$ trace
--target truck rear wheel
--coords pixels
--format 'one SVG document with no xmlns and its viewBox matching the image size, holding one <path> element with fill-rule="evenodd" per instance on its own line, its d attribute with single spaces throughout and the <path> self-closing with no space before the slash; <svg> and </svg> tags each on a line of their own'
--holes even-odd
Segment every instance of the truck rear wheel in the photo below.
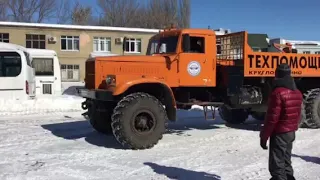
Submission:
<svg viewBox="0 0 320 180">
<path fill-rule="evenodd" d="M 111 115 L 112 109 L 110 108 L 109 110 L 108 108 L 103 106 L 104 105 L 98 105 L 101 104 L 97 102 L 93 102 L 89 107 L 88 105 L 88 111 L 89 121 L 92 127 L 97 131 L 104 134 L 112 134 L 111 123 Z"/>
<path fill-rule="evenodd" d="M 305 103 L 303 102 L 301 106 L 301 118 L 299 124 L 299 128 L 304 128 L 307 126 L 305 124 L 306 118 Z"/>
<path fill-rule="evenodd" d="M 254 119 L 261 121 L 264 121 L 265 116 L 266 112 L 252 112 L 251 115 Z"/>
<path fill-rule="evenodd" d="M 314 89 L 310 90 L 304 94 L 305 98 L 305 108 L 306 118 L 304 122 L 302 122 L 304 127 L 309 128 L 315 129 L 320 128 L 320 88 L 316 88 L 318 89 Z"/>
<path fill-rule="evenodd" d="M 301 107 L 301 119 L 299 123 L 299 129 L 301 126 L 301 128 L 305 127 L 304 123 L 306 118 L 305 109 L 304 102 Z M 265 121 L 264 120 L 266 113 L 267 112 L 252 112 L 251 115 L 254 119 L 261 121 Z"/>
<path fill-rule="evenodd" d="M 226 105 L 222 105 L 219 109 L 219 114 L 222 119 L 228 123 L 233 124 L 241 124 L 245 122 L 248 117 L 248 113 L 243 109 L 229 109 Z"/>
<path fill-rule="evenodd" d="M 112 121 L 111 125 L 113 130 L 113 133 L 118 142 L 122 144 L 124 147 L 132 149 L 147 149 L 151 148 L 158 143 L 159 140 L 162 139 L 164 132 L 165 134 L 168 118 L 166 112 L 163 106 L 159 100 L 153 96 L 146 93 L 139 92 L 128 95 L 121 100 L 117 105 L 114 110 L 112 117 Z"/>
</svg>

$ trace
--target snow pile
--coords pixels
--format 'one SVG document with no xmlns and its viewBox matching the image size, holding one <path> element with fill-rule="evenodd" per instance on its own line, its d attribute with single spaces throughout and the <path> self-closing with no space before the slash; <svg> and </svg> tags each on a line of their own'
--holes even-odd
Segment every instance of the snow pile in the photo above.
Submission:
<svg viewBox="0 0 320 180">
<path fill-rule="evenodd" d="M 85 101 L 84 100 L 84 99 L 80 97 L 63 95 L 64 96 L 57 96 L 39 97 L 35 99 L 27 100 L 10 100 L 0 99 L 0 115 L 4 115 L 19 114 L 23 115 L 28 114 L 39 114 L 51 112 L 82 111 L 81 106 L 81 102 Z"/>
</svg>

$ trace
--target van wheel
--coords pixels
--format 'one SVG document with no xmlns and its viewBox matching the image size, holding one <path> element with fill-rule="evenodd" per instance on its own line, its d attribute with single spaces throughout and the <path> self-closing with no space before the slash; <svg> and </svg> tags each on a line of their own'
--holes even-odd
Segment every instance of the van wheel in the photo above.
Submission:
<svg viewBox="0 0 320 180">
<path fill-rule="evenodd" d="M 88 111 L 89 121 L 91 125 L 96 131 L 101 133 L 104 134 L 112 134 L 111 123 L 111 115 L 112 109 L 109 109 L 97 102 L 93 102 L 88 108 Z"/>
<path fill-rule="evenodd" d="M 303 124 L 304 127 L 309 128 L 315 129 L 320 128 L 320 88 L 315 88 L 317 89 L 312 89 L 308 91 L 304 94 L 305 98 L 304 97 L 305 103 L 305 108 L 306 118 Z"/>
<path fill-rule="evenodd" d="M 151 148 L 159 142 L 166 130 L 168 118 L 165 110 L 163 106 L 159 100 L 153 96 L 146 93 L 139 92 L 128 95 L 121 100 L 115 108 L 112 117 L 112 121 L 111 125 L 113 130 L 113 133 L 118 142 L 126 148 L 135 149 L 147 149 Z"/>
<path fill-rule="evenodd" d="M 222 105 L 219 109 L 219 114 L 222 119 L 228 123 L 233 124 L 241 124 L 245 122 L 248 117 L 248 113 L 243 109 L 229 109 L 226 105 Z"/>
</svg>

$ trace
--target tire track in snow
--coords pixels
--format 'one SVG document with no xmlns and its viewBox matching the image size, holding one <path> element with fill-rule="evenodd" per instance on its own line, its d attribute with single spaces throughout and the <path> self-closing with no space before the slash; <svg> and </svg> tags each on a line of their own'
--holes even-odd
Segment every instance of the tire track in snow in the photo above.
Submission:
<svg viewBox="0 0 320 180">
<path fill-rule="evenodd" d="M 43 116 L 39 115 L 35 116 L 30 116 L 21 120 L 17 120 L 12 117 L 10 118 L 1 118 L 0 122 L 2 122 L 1 126 L 5 125 L 4 134 L 0 138 L 0 143 L 1 141 L 0 147 L 1 149 L 6 148 L 17 146 L 24 146 L 25 148 L 32 147 L 36 145 L 47 144 L 54 144 L 54 142 L 61 141 L 60 138 L 54 135 L 48 130 L 40 126 L 44 125 L 49 124 L 69 123 L 81 121 L 87 121 L 79 118 L 69 118 L 65 117 L 61 114 L 58 114 L 63 117 L 55 117 L 51 115 Z M 77 131 L 76 135 L 82 132 L 81 130 L 74 128 L 74 132 Z M 65 131 L 69 131 L 71 129 L 65 129 Z M 25 131 L 20 131 L 23 129 Z M 72 136 L 72 134 L 69 135 Z"/>
<path fill-rule="evenodd" d="M 27 110 L 26 112 L 25 110 L 21 111 L 14 111 L 8 112 L 4 111 L 0 111 L 0 116 L 12 117 L 24 115 L 22 116 L 29 116 L 42 115 L 46 115 L 50 114 L 53 115 L 61 113 L 67 113 L 80 112 L 78 113 L 85 112 L 81 109 L 76 108 L 74 109 L 43 109 L 36 109 L 29 111 Z"/>
<path fill-rule="evenodd" d="M 228 149 L 233 149 L 233 143 L 228 143 L 234 141 L 236 142 L 242 139 L 240 137 L 235 135 L 231 135 L 227 132 L 217 134 L 215 137 L 197 138 L 193 138 L 190 140 L 180 142 L 174 141 L 176 146 L 181 146 L 182 148 L 185 144 L 189 144 L 188 149 L 194 149 L 189 145 L 193 143 L 195 151 L 188 152 L 188 157 L 197 157 L 190 160 L 185 161 L 187 155 L 183 153 L 176 153 L 180 155 L 163 160 L 157 161 L 162 165 L 171 164 L 175 164 L 175 167 L 185 167 L 186 163 L 190 166 L 197 168 L 201 168 L 201 162 L 208 162 L 208 160 L 212 159 L 212 166 L 214 167 L 218 166 L 213 162 L 223 162 L 224 158 L 230 156 L 231 154 L 238 153 L 237 149 L 248 150 L 252 149 L 245 143 L 243 143 L 239 146 L 237 146 L 235 150 L 225 150 Z M 135 174 L 140 174 L 141 172 L 150 168 L 149 166 L 144 166 L 131 172 L 120 178 L 124 179 L 129 177 Z M 210 157 L 204 156 L 210 149 L 214 148 L 215 152 L 220 155 L 217 158 L 216 156 Z M 259 170 L 252 175 L 248 173 L 242 176 L 248 176 L 250 180 L 260 175 Z M 167 149 L 174 148 L 176 147 L 170 147 L 166 144 L 162 145 L 159 145 L 158 148 L 163 148 Z M 250 160 L 253 159 L 255 160 L 260 158 L 257 156 L 249 156 L 245 158 Z M 227 168 L 231 168 L 234 166 L 231 164 L 225 164 L 220 167 Z M 161 149 L 155 149 L 158 151 L 164 151 Z M 215 171 L 211 169 L 209 173 Z M 221 138 L 225 136 L 225 139 Z M 231 139 L 233 141 L 227 141 Z M 183 140 L 188 139 L 187 137 Z"/>
</svg>

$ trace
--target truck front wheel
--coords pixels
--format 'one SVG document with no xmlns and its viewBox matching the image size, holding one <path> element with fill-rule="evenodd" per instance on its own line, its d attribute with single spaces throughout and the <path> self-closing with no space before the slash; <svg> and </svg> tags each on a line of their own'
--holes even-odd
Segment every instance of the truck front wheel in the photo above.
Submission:
<svg viewBox="0 0 320 180">
<path fill-rule="evenodd" d="M 167 121 L 168 120 L 166 112 L 162 104 L 157 98 L 146 93 L 139 92 L 137 93 L 129 94 L 120 101 L 118 103 L 114 110 L 112 117 L 112 121 L 111 125 L 113 130 L 113 133 L 118 142 L 125 147 L 132 149 L 147 149 L 151 148 L 158 143 L 159 140 L 162 139 L 163 135 L 166 131 Z"/>
<path fill-rule="evenodd" d="M 222 105 L 219 109 L 219 114 L 222 119 L 228 123 L 233 124 L 241 124 L 245 122 L 248 117 L 248 113 L 243 109 L 229 109 L 226 105 Z"/>
<path fill-rule="evenodd" d="M 93 102 L 92 104 L 88 106 L 88 111 L 89 121 L 92 127 L 98 132 L 104 134 L 112 134 L 111 123 L 111 118 L 112 108 L 110 107 L 108 107 L 102 103 L 97 102 Z"/>
</svg>

